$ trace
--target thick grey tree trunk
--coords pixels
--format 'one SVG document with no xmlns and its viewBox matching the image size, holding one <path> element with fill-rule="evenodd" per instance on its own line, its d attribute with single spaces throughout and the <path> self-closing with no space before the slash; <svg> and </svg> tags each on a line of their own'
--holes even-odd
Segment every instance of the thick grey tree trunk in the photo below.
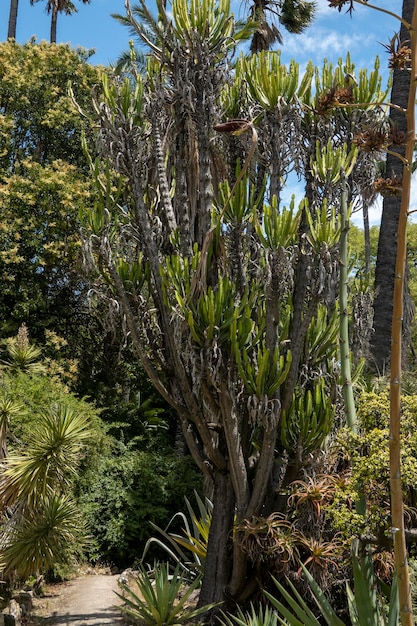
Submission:
<svg viewBox="0 0 417 626">
<path fill-rule="evenodd" d="M 234 507 L 234 495 L 229 473 L 225 472 L 215 471 L 214 479 L 213 510 L 207 553 L 204 570 L 204 575 L 199 600 L 200 607 L 209 603 L 224 601 L 226 588 L 229 583 L 232 565 L 232 538 L 229 530 L 233 527 Z"/>
<path fill-rule="evenodd" d="M 392 307 L 397 246 L 397 234 L 401 197 L 384 197 L 376 264 L 375 279 L 374 318 L 374 331 L 371 341 L 371 350 L 373 365 L 376 371 L 383 373 L 389 365 L 391 346 L 392 314 Z M 409 90 L 410 76 L 408 70 L 394 70 L 391 98 L 391 102 L 406 109 Z M 402 177 L 403 171 L 403 162 L 392 154 L 388 154 L 386 161 L 386 177 Z M 406 118 L 404 113 L 392 108 L 390 114 L 391 122 L 397 126 L 399 130 L 406 131 Z M 406 21 L 411 22 L 414 0 L 403 0 L 402 15 Z M 400 39 L 404 44 L 409 38 L 409 32 L 402 25 L 400 33 Z M 404 148 L 394 148 L 400 155 L 404 156 Z"/>
</svg>

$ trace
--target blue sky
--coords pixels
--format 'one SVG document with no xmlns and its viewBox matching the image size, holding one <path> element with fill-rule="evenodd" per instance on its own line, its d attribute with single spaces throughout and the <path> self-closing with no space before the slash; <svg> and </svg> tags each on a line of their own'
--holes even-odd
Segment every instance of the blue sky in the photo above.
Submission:
<svg viewBox="0 0 417 626">
<path fill-rule="evenodd" d="M 303 35 L 291 36 L 284 31 L 284 40 L 283 53 L 285 57 L 293 57 L 303 65 L 310 57 L 315 62 L 321 64 L 324 57 L 334 61 L 349 50 L 357 67 L 369 67 L 376 54 L 380 53 L 383 61 L 386 56 L 378 42 L 386 43 L 398 28 L 396 20 L 358 4 L 351 19 L 347 13 L 328 8 L 327 0 L 318 0 L 318 11 L 313 25 Z M 85 5 L 78 1 L 74 0 L 79 12 L 71 16 L 60 15 L 58 21 L 58 41 L 88 48 L 96 48 L 96 53 L 91 59 L 93 63 L 107 64 L 115 60 L 121 51 L 128 47 L 129 32 L 111 17 L 112 13 L 124 13 L 124 0 L 92 0 L 90 5 Z M 46 1 L 40 1 L 32 7 L 29 0 L 19 0 L 17 39 L 20 43 L 24 43 L 34 36 L 40 41 L 49 38 L 50 17 L 45 12 Z M 2 0 L 0 8 L 0 21 L 2 25 L 2 38 L 6 38 L 9 8 L 9 0 Z M 378 5 L 400 13 L 401 0 L 375 0 Z M 249 3 L 244 0 L 237 0 L 235 13 L 242 18 Z"/>
</svg>

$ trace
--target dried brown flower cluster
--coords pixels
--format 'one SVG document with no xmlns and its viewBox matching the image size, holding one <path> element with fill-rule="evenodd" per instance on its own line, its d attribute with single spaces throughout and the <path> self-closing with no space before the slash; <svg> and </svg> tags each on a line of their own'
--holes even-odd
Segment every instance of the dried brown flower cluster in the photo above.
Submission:
<svg viewBox="0 0 417 626">
<path fill-rule="evenodd" d="M 369 129 L 354 135 L 353 142 L 359 149 L 365 152 L 371 153 L 375 153 L 383 151 L 387 149 L 388 145 L 388 139 L 387 134 L 384 130 L 378 129 Z"/>
<path fill-rule="evenodd" d="M 407 45 L 409 41 L 401 42 L 398 33 L 390 40 L 390 43 L 384 46 L 390 55 L 389 63 L 388 64 L 389 68 L 394 69 L 403 70 L 410 69 L 411 63 L 411 48 Z"/>
<path fill-rule="evenodd" d="M 392 124 L 389 133 L 389 145 L 394 146 L 404 146 L 406 142 L 407 138 L 407 133 L 399 129 L 396 124 Z"/>
<path fill-rule="evenodd" d="M 235 134 L 239 134 L 244 132 L 249 129 L 251 125 L 249 121 L 242 119 L 235 119 L 225 122 L 216 124 L 213 129 L 218 132 L 222 132 Z"/>
<path fill-rule="evenodd" d="M 383 196 L 401 196 L 402 192 L 402 177 L 394 176 L 390 178 L 385 178 L 379 177 L 374 183 L 374 190 L 379 193 Z"/>
<path fill-rule="evenodd" d="M 317 99 L 316 112 L 320 115 L 324 115 L 328 114 L 331 110 L 339 105 L 344 104 L 351 104 L 353 101 L 353 91 L 351 87 L 336 88 L 334 87 L 328 91 Z"/>
<path fill-rule="evenodd" d="M 370 153 L 376 153 L 386 151 L 391 146 L 401 146 L 405 145 L 407 134 L 399 129 L 396 124 L 392 124 L 389 131 L 379 128 L 368 128 L 361 132 L 354 135 L 353 142 L 360 150 Z"/>
</svg>

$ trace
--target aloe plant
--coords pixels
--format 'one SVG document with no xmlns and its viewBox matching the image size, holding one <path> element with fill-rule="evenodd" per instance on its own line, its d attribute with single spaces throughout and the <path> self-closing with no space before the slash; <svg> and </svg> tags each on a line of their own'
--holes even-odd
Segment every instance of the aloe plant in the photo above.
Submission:
<svg viewBox="0 0 417 626">
<path fill-rule="evenodd" d="M 278 618 L 276 612 L 267 606 L 263 607 L 263 606 L 256 607 L 251 603 L 251 611 L 244 613 L 239 607 L 236 615 L 223 614 L 223 618 L 220 618 L 220 623 L 224 626 L 277 626 Z"/>
<path fill-rule="evenodd" d="M 145 626 L 166 626 L 182 624 L 192 620 L 218 605 L 212 604 L 197 608 L 186 606 L 196 588 L 197 589 L 201 582 L 198 576 L 190 586 L 181 571 L 179 563 L 172 573 L 169 563 L 163 564 L 155 564 L 152 572 L 147 572 L 142 565 L 138 575 L 134 580 L 134 584 L 137 588 L 137 592 L 133 590 L 129 584 L 120 583 L 123 594 L 116 594 L 125 602 L 121 607 L 122 612 Z"/>
</svg>

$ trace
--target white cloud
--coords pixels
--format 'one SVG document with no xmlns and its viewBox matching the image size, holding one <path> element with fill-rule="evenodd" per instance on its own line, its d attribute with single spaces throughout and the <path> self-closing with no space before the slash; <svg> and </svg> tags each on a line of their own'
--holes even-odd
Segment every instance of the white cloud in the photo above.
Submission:
<svg viewBox="0 0 417 626">
<path fill-rule="evenodd" d="M 320 63 L 324 57 L 332 60 L 345 55 L 347 51 L 352 52 L 363 47 L 363 38 L 362 34 L 350 33 L 340 33 L 332 29 L 317 27 L 313 26 L 303 33 L 298 35 L 285 35 L 284 44 L 282 52 L 289 55 L 306 56 L 311 56 Z"/>
</svg>

